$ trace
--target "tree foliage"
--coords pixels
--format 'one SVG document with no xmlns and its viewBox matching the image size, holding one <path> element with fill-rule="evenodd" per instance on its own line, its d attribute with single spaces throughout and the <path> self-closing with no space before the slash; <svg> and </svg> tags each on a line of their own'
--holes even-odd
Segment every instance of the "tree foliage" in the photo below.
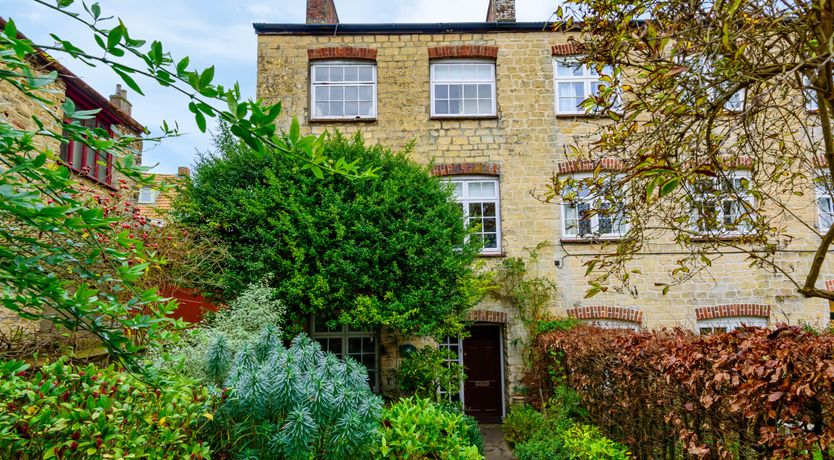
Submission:
<svg viewBox="0 0 834 460">
<path fill-rule="evenodd" d="M 133 162 L 138 142 L 153 143 L 179 133 L 167 123 L 163 123 L 160 136 L 136 135 L 115 129 L 115 136 L 103 129 L 84 126 L 84 121 L 94 118 L 100 109 L 78 110 L 72 100 L 54 103 L 58 72 L 36 67 L 53 60 L 47 51 L 87 65 L 111 70 L 131 89 L 143 95 L 142 84 L 160 85 L 187 97 L 198 126 L 205 133 L 208 118 L 223 119 L 240 139 L 256 151 L 291 156 L 319 177 L 325 172 L 364 177 L 355 164 L 328 162 L 322 151 L 322 139 L 300 135 L 296 122 L 288 134 L 278 132 L 274 122 L 281 110 L 280 104 L 270 105 L 242 98 L 238 84 L 228 88 L 214 82 L 214 68 L 191 69 L 188 57 L 175 60 L 159 41 L 148 41 L 135 37 L 123 22 L 105 15 L 98 3 L 78 5 L 74 0 L 33 0 L 40 5 L 63 15 L 68 24 L 88 29 L 98 48 L 88 51 L 54 33 L 52 43 L 36 44 L 19 34 L 12 18 L 0 33 L 0 83 L 5 91 L 17 92 L 42 111 L 35 111 L 28 126 L 18 126 L 5 119 L 0 122 L 0 251 L 0 290 L 3 307 L 28 320 L 48 320 L 71 331 L 91 331 L 117 358 L 128 358 L 150 341 L 167 338 L 173 322 L 165 318 L 175 307 L 138 281 L 151 268 L 164 265 L 164 260 L 151 247 L 117 216 L 107 215 L 106 207 L 81 191 L 79 183 L 61 163 L 58 146 L 71 141 L 114 157 L 113 168 L 131 182 L 152 185 L 141 174 L 147 170 Z"/>
<path fill-rule="evenodd" d="M 374 169 L 376 177 L 355 179 L 337 175 L 320 178 L 301 172 L 297 163 L 283 155 L 261 155 L 222 132 L 216 138 L 217 152 L 203 157 L 196 166 L 193 182 L 177 208 L 183 222 L 209 230 L 228 245 L 232 258 L 228 270 L 234 277 L 227 280 L 232 291 L 240 289 L 240 283 L 270 274 L 280 297 L 299 321 L 314 314 L 359 328 L 386 327 L 406 333 L 433 335 L 458 328 L 464 311 L 476 301 L 478 280 L 472 266 L 479 244 L 467 239 L 460 208 L 452 199 L 452 191 L 407 157 L 407 153 L 393 153 L 380 146 L 367 147 L 359 134 L 350 140 L 337 133 L 325 136 L 324 153 L 350 163 L 360 163 Z"/>
<path fill-rule="evenodd" d="M 820 229 L 802 215 L 802 208 L 814 208 L 814 190 L 818 185 L 831 194 L 834 163 L 834 138 L 830 129 L 834 95 L 831 58 L 834 35 L 834 8 L 830 2 L 815 1 L 752 0 L 705 2 L 682 0 L 570 0 L 559 8 L 562 29 L 576 32 L 585 63 L 609 74 L 601 78 L 606 88 L 584 102 L 584 107 L 607 121 L 595 135 L 574 148 L 573 155 L 598 166 L 589 179 L 555 178 L 549 199 L 572 199 L 582 187 L 599 202 L 619 203 L 623 206 L 598 206 L 589 213 L 627 219 L 629 232 L 611 251 L 588 262 L 592 294 L 610 288 L 612 277 L 626 286 L 638 272 L 627 263 L 637 255 L 650 255 L 659 241 L 679 246 L 681 255 L 667 285 L 685 281 L 728 252 L 746 254 L 751 265 L 780 273 L 804 295 L 834 299 L 834 293 L 814 287 L 834 236 L 834 227 Z M 807 252 L 805 264 L 794 267 L 785 253 Z M 795 247 L 809 240 L 810 250 Z"/>
</svg>

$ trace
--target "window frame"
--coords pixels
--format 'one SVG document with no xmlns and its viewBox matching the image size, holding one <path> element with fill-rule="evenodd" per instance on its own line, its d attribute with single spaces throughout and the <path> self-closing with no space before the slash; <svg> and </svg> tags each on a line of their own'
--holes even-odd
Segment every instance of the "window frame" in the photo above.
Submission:
<svg viewBox="0 0 834 460">
<path fill-rule="evenodd" d="M 430 117 L 434 119 L 494 118 L 498 116 L 497 105 L 497 68 L 495 60 L 472 58 L 447 58 L 431 60 L 429 64 Z M 492 88 L 491 95 L 491 112 L 488 114 L 480 114 L 482 113 L 470 114 L 463 113 L 457 114 L 438 114 L 435 110 L 435 86 L 438 84 L 462 84 L 460 85 L 473 84 L 478 85 L 487 83 L 483 81 L 467 81 L 463 80 L 457 81 L 448 80 L 439 82 L 435 80 L 435 71 L 436 65 L 451 64 L 449 63 L 466 64 L 487 64 L 491 66 L 492 70 L 491 74 L 492 78 L 490 84 Z"/>
<path fill-rule="evenodd" d="M 112 187 L 112 182 L 113 156 L 112 152 L 105 152 L 105 160 L 102 165 L 98 159 L 102 152 L 94 150 L 85 143 L 70 138 L 68 141 L 62 143 L 59 150 L 59 157 L 63 164 L 74 173 L 97 183 L 108 187 Z M 86 120 L 78 120 L 83 127 L 86 122 L 92 121 L 95 126 L 85 126 L 89 129 L 93 129 L 100 128 L 106 130 L 109 136 L 113 137 L 114 133 L 112 128 L 112 124 L 97 115 L 96 117 Z M 74 163 L 76 146 L 80 146 L 80 168 L 75 168 Z M 92 169 L 85 171 L 88 166 L 89 158 L 91 151 L 94 158 L 92 164 Z M 76 104 L 79 109 L 90 110 L 84 106 Z M 104 178 L 99 177 L 102 167 L 104 170 Z M 65 120 L 66 124 L 71 120 Z"/>
<path fill-rule="evenodd" d="M 594 92 L 593 82 L 601 83 L 601 79 L 604 74 L 599 74 L 590 66 L 581 62 L 582 55 L 574 55 L 572 56 L 553 56 L 552 61 L 554 100 L 554 108 L 556 116 L 596 116 L 599 110 L 586 110 L 577 105 L 573 111 L 562 111 L 560 108 L 559 83 L 571 83 L 582 82 L 584 89 L 584 96 L 582 101 L 588 99 Z M 562 76 L 558 75 L 558 64 L 564 64 L 572 62 L 581 66 L 583 73 L 582 77 L 570 76 Z M 618 96 L 614 109 L 616 111 L 620 106 L 620 101 Z"/>
<path fill-rule="evenodd" d="M 462 367 L 464 366 L 463 355 L 463 338 L 452 336 L 445 336 L 441 341 L 437 343 L 437 348 L 447 350 L 455 355 L 456 359 L 446 359 L 446 363 L 457 363 Z M 465 379 L 461 381 L 459 390 L 456 395 L 448 395 L 441 389 L 438 389 L 438 393 L 442 396 L 446 397 L 447 401 L 455 404 L 459 404 L 461 408 L 465 408 L 465 394 L 464 390 L 465 386 Z M 452 347 L 457 347 L 457 354 L 453 351 Z M 457 396 L 457 401 L 453 400 L 455 396 Z"/>
<path fill-rule="evenodd" d="M 714 70 L 712 62 L 705 55 L 684 56 L 678 61 L 688 68 L 688 72 L 694 72 L 700 82 L 705 81 L 703 76 L 712 74 Z M 744 111 L 747 99 L 747 93 L 746 88 L 742 88 L 724 102 L 722 109 L 726 112 L 733 114 L 737 114 Z M 714 102 L 719 92 L 715 87 L 723 85 L 710 85 L 704 89 L 710 103 Z M 736 103 L 733 103 L 733 99 L 738 96 L 740 100 Z"/>
<path fill-rule="evenodd" d="M 340 325 L 338 330 L 322 332 L 316 331 L 316 322 L 325 320 L 314 316 L 310 318 L 310 336 L 313 340 L 322 339 L 340 339 L 342 350 L 338 356 L 342 359 L 346 356 L 350 357 L 349 348 L 349 339 L 354 338 L 370 338 L 374 344 L 374 357 L 375 369 L 373 369 L 374 375 L 374 381 L 369 381 L 372 391 L 376 393 L 380 392 L 380 371 L 380 342 L 378 332 L 372 331 L 358 331 L 352 330 L 346 325 Z M 358 362 L 364 365 L 361 361 L 351 358 Z"/>
<path fill-rule="evenodd" d="M 812 88 L 811 79 L 807 75 L 803 75 L 802 80 L 803 87 L 802 92 L 804 100 L 804 105 L 806 112 L 814 113 L 818 113 L 819 107 L 816 91 Z"/>
<path fill-rule="evenodd" d="M 139 189 L 137 200 L 137 204 L 150 205 L 156 204 L 157 199 L 159 196 L 159 191 L 147 186 L 144 186 Z M 150 200 L 143 200 L 143 193 L 147 193 L 145 192 L 150 193 Z"/>
<path fill-rule="evenodd" d="M 464 196 L 460 197 L 455 194 L 454 198 L 456 202 L 461 204 L 463 211 L 464 224 L 468 230 L 470 224 L 469 203 L 495 203 L 496 237 L 496 248 L 490 248 L 482 247 L 480 253 L 482 255 L 503 255 L 502 242 L 501 207 L 500 178 L 495 176 L 463 175 L 461 176 L 451 176 L 446 178 L 446 182 L 453 187 L 455 183 L 463 183 Z M 468 198 L 468 184 L 473 182 L 494 182 L 495 186 L 495 198 Z M 480 235 L 486 235 L 481 227 Z"/>
<path fill-rule="evenodd" d="M 765 328 L 769 326 L 768 318 L 749 316 L 733 316 L 731 317 L 726 317 L 698 320 L 696 324 L 699 335 L 706 335 L 704 330 L 708 330 L 707 334 L 712 334 L 717 332 L 715 330 L 724 329 L 718 333 L 730 332 L 743 326 L 750 327 L 756 327 Z"/>
<path fill-rule="evenodd" d="M 690 215 L 691 231 L 702 238 L 721 237 L 734 237 L 748 235 L 754 231 L 752 227 L 742 230 L 728 230 L 724 229 L 724 203 L 728 201 L 735 201 L 736 194 L 740 200 L 750 202 L 755 208 L 756 200 L 747 190 L 742 194 L 735 190 L 729 199 L 720 196 L 716 197 L 716 221 L 722 224 L 718 227 L 720 228 L 705 230 L 698 229 L 698 219 L 694 219 L 696 210 L 695 204 L 700 201 L 696 198 L 697 192 L 691 188 L 695 185 L 690 184 L 690 193 L 693 199 L 691 204 Z M 733 182 L 740 177 L 749 181 L 753 180 L 750 170 L 737 170 L 727 171 L 728 179 Z"/>
<path fill-rule="evenodd" d="M 828 231 L 833 224 L 834 226 L 834 192 L 818 182 L 822 179 L 827 179 L 828 173 L 822 170 L 818 170 L 814 181 L 815 195 L 815 204 L 817 212 L 817 220 L 818 230 L 823 231 Z M 829 202 L 829 211 L 824 210 L 820 203 L 822 199 L 827 199 Z M 824 214 L 828 214 L 829 225 L 825 225 L 824 218 Z"/>
<path fill-rule="evenodd" d="M 575 205 L 581 202 L 585 203 L 590 202 L 594 199 L 602 199 L 595 197 L 590 198 L 574 200 L 566 200 L 562 197 L 562 202 L 560 207 L 561 215 L 561 240 L 568 241 L 591 241 L 595 240 L 604 241 L 614 241 L 624 238 L 628 232 L 629 228 L 627 220 L 621 223 L 618 227 L 625 227 L 619 232 L 601 234 L 597 233 L 599 228 L 599 213 L 594 213 L 591 217 L 591 232 L 588 236 L 583 235 L 578 232 L 578 224 L 582 220 L 577 209 L 577 232 L 574 234 L 569 234 L 567 228 L 566 209 L 568 206 Z M 576 173 L 569 175 L 577 180 L 581 180 L 593 177 L 593 173 Z M 591 205 L 590 210 L 595 209 Z M 620 174 L 615 177 L 620 177 Z"/>
<path fill-rule="evenodd" d="M 310 121 L 330 122 L 367 121 L 373 121 L 377 119 L 378 115 L 378 70 L 376 61 L 342 59 L 338 60 L 317 60 L 310 63 L 309 70 L 309 117 Z M 372 89 L 371 115 L 367 116 L 358 115 L 356 116 L 317 116 L 315 108 L 316 106 L 316 87 L 320 87 L 349 86 L 370 86 Z M 345 67 L 354 66 L 358 67 L 363 66 L 369 66 L 372 70 L 372 83 L 362 82 L 346 82 L 336 83 L 332 82 L 320 83 L 316 83 L 315 78 L 315 68 L 325 66 L 341 66 Z"/>
</svg>

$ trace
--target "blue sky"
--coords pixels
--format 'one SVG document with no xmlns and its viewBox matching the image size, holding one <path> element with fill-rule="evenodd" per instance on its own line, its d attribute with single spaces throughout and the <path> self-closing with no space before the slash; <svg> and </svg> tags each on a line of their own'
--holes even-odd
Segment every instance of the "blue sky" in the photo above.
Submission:
<svg viewBox="0 0 834 460">
<path fill-rule="evenodd" d="M 215 65 L 216 71 L 215 81 L 226 86 L 239 82 L 245 96 L 254 98 L 256 74 L 256 37 L 252 28 L 252 22 L 303 23 L 306 0 L 239 0 L 235 1 L 203 0 L 99 0 L 104 14 L 120 17 L 135 38 L 160 40 L 176 59 L 189 55 L 192 65 L 200 68 Z M 147 146 L 142 161 L 147 165 L 156 165 L 154 172 L 175 173 L 178 166 L 191 166 L 197 152 L 210 149 L 210 136 L 199 132 L 187 108 L 187 101 L 168 90 L 144 84 L 145 96 L 140 96 L 129 90 L 128 98 L 133 104 L 133 117 L 153 131 L 165 120 L 178 123 L 183 135 L 154 146 Z M 489 0 L 336 0 L 337 9 L 342 23 L 403 22 L 450 22 L 483 21 Z M 49 33 L 54 33 L 87 49 L 95 49 L 88 32 L 60 15 L 30 0 L 0 0 L 0 14 L 14 19 L 20 31 L 37 43 L 52 43 Z M 119 78 L 106 69 L 88 67 L 65 56 L 54 56 L 106 97 L 112 93 Z M 544 21 L 550 17 L 556 5 L 556 0 L 516 0 L 518 21 Z M 81 8 L 80 0 L 74 8 Z"/>
</svg>

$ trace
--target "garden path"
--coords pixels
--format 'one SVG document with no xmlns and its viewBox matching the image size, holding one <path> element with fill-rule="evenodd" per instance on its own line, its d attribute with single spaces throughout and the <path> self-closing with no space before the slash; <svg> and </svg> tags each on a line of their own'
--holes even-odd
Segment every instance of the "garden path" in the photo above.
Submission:
<svg viewBox="0 0 834 460">
<path fill-rule="evenodd" d="M 482 424 L 479 425 L 484 441 L 484 454 L 486 460 L 515 460 L 515 457 L 503 438 L 503 432 L 500 424 Z"/>
</svg>

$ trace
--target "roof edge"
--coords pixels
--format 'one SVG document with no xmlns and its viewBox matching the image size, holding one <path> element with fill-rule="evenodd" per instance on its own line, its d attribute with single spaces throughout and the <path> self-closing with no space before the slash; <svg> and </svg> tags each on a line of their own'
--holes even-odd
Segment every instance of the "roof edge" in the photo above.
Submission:
<svg viewBox="0 0 834 460">
<path fill-rule="evenodd" d="M 455 23 L 376 23 L 332 24 L 264 23 L 253 23 L 256 34 L 261 35 L 391 35 L 416 34 L 469 33 L 548 32 L 564 27 L 558 23 L 546 22 L 459 22 Z M 575 26 L 568 31 L 578 31 L 579 27 Z"/>
<path fill-rule="evenodd" d="M 35 48 L 36 52 L 34 56 L 43 66 L 57 72 L 59 78 L 63 79 L 66 85 L 74 87 L 77 92 L 85 94 L 89 97 L 106 113 L 139 133 L 145 132 L 146 128 L 131 116 L 125 113 L 111 103 L 109 99 L 100 93 L 46 52 L 39 48 Z M 8 21 L 4 17 L 0 17 L 0 28 L 4 28 Z M 22 33 L 18 31 L 18 38 L 31 41 Z"/>
</svg>

